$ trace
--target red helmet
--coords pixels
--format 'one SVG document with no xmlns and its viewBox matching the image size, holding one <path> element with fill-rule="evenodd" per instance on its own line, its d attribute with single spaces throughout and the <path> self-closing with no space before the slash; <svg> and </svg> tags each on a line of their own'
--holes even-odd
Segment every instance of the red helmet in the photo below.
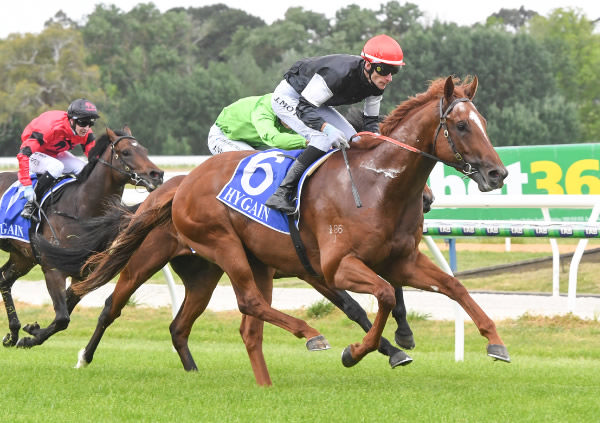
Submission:
<svg viewBox="0 0 600 423">
<path fill-rule="evenodd" d="M 385 63 L 394 66 L 402 66 L 406 63 L 403 62 L 403 53 L 399 44 L 392 38 L 384 34 L 383 34 L 370 38 L 365 44 L 361 53 L 361 56 L 367 61 L 371 63 Z"/>
</svg>

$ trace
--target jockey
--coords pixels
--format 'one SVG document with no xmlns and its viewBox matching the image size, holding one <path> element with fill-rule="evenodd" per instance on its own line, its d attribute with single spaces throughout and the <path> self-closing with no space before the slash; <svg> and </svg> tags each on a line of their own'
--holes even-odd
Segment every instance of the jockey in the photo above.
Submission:
<svg viewBox="0 0 600 423">
<path fill-rule="evenodd" d="M 71 173 L 78 174 L 86 163 L 68 151 L 80 144 L 83 148 L 86 156 L 95 144 L 95 137 L 91 128 L 99 117 L 96 106 L 86 99 L 77 99 L 69 105 L 67 112 L 56 110 L 45 112 L 30 122 L 24 130 L 21 136 L 22 143 L 17 157 L 19 165 L 18 178 L 23 188 L 23 195 L 28 200 L 21 215 L 28 219 L 37 220 L 34 215 L 37 200 L 38 204 L 45 191 L 52 186 L 56 179 L 64 173 Z M 31 186 L 30 172 L 40 174 L 35 190 Z"/>
<path fill-rule="evenodd" d="M 360 56 L 339 54 L 303 59 L 297 62 L 285 73 L 284 78 L 274 91 L 272 98 L 272 108 L 282 122 L 307 139 L 309 144 L 305 151 L 294 162 L 280 186 L 265 204 L 270 207 L 291 215 L 296 211 L 291 197 L 303 172 L 310 165 L 332 148 L 342 147 L 349 148 L 348 141 L 356 132 L 344 117 L 331 106 L 348 105 L 364 100 L 363 117 L 365 130 L 378 132 L 378 120 L 380 104 L 384 90 L 404 63 L 402 48 L 393 38 L 382 34 L 369 39 L 364 46 Z"/>
<path fill-rule="evenodd" d="M 208 145 L 210 152 L 214 155 L 231 151 L 254 150 L 265 150 L 271 148 L 278 148 L 286 150 L 306 148 L 306 139 L 287 127 L 275 114 L 271 105 L 272 93 L 264 95 L 242 98 L 223 109 L 208 134 Z"/>
</svg>

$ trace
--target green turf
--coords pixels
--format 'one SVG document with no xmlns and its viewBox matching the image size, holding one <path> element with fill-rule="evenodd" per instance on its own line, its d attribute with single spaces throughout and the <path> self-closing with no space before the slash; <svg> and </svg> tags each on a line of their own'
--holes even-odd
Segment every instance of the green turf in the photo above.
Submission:
<svg viewBox="0 0 600 423">
<path fill-rule="evenodd" d="M 600 372 L 600 321 L 581 321 L 573 317 L 551 318 L 525 317 L 521 319 L 496 322 L 513 360 L 511 364 L 495 362 L 485 355 L 485 342 L 471 322 L 465 324 L 465 362 L 454 362 L 453 322 L 437 322 L 420 319 L 411 320 L 418 348 L 409 354 L 416 360 L 411 365 L 391 370 L 383 356 L 374 352 L 353 368 L 345 369 L 340 362 L 341 351 L 348 344 L 362 340 L 363 333 L 337 311 L 325 318 L 308 320 L 309 324 L 320 329 L 332 344 L 331 351 L 307 352 L 302 341 L 278 328 L 265 326 L 265 355 L 274 385 L 268 389 L 256 386 L 244 348 L 238 333 L 239 313 L 205 313 L 196 324 L 190 339 L 191 348 L 200 369 L 199 373 L 187 373 L 182 370 L 177 354 L 173 352 L 168 331 L 170 310 L 127 307 L 118 321 L 109 328 L 92 364 L 87 369 L 73 369 L 78 349 L 85 345 L 95 326 L 99 309 L 76 309 L 69 329 L 32 350 L 1 349 L 0 353 L 2 421 L 11 422 L 363 422 L 596 422 L 600 413 L 598 398 L 598 376 Z M 47 321 L 52 315 L 51 307 L 25 307 L 21 313 L 22 322 Z M 290 312 L 305 319 L 305 311 Z M 0 320 L 0 327 L 7 327 L 4 315 Z M 385 335 L 391 336 L 391 321 Z"/>
</svg>

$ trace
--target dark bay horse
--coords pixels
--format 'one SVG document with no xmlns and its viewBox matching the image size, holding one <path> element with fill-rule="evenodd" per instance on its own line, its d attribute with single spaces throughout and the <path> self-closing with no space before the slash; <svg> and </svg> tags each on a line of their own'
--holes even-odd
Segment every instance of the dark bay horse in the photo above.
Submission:
<svg viewBox="0 0 600 423">
<path fill-rule="evenodd" d="M 501 187 L 507 172 L 487 137 L 484 120 L 471 101 L 477 91 L 477 78 L 457 86 L 458 79 L 450 78 L 433 81 L 428 90 L 406 101 L 387 117 L 380 130 L 387 139 L 365 135 L 348 152 L 355 182 L 365 207 L 356 209 L 348 184 L 336 184 L 335 189 L 325 190 L 328 181 L 347 181 L 348 176 L 342 155 L 336 152 L 318 169 L 305 185 L 302 204 L 300 229 L 311 266 L 322 276 L 312 277 L 301 263 L 288 236 L 272 231 L 224 206 L 216 197 L 245 153 L 233 153 L 216 156 L 203 163 L 182 180 L 180 185 L 134 218 L 100 261 L 117 260 L 120 254 L 131 255 L 130 248 L 136 235 L 143 238 L 155 228 L 172 220 L 180 243 L 193 249 L 194 255 L 203 259 L 194 276 L 216 285 L 223 269 L 229 275 L 244 319 L 260 319 L 284 328 L 297 336 L 309 338 L 319 333 L 304 322 L 273 309 L 268 297 L 263 297 L 271 268 L 300 277 L 316 287 L 332 290 L 346 290 L 375 295 L 379 308 L 374 323 L 361 343 L 352 344 L 344 350 L 342 361 L 345 366 L 353 366 L 368 353 L 378 348 L 387 318 L 395 303 L 394 288 L 405 285 L 442 293 L 459 302 L 488 341 L 487 354 L 496 359 L 510 361 L 507 351 L 493 323 L 473 300 L 460 282 L 444 272 L 418 251 L 423 221 L 422 194 L 426 180 L 437 160 L 460 169 L 477 182 L 481 192 Z M 189 334 L 193 321 L 202 313 L 210 297 L 204 288 L 187 291 L 183 304 L 171 326 L 172 333 Z M 241 332 L 247 347 L 262 343 L 262 332 L 247 324 L 247 333 Z M 93 277 L 72 287 L 81 295 L 93 288 Z M 264 367 L 264 363 L 255 363 L 250 353 L 253 369 Z M 267 372 L 258 382 L 270 383 Z"/>
<path fill-rule="evenodd" d="M 87 219 L 102 214 L 112 198 L 121 197 L 126 183 L 142 186 L 151 191 L 162 183 L 163 173 L 149 158 L 146 149 L 132 135 L 128 127 L 121 131 L 113 131 L 107 127 L 106 133 L 97 140 L 94 148 L 90 151 L 88 163 L 79 174 L 76 181 L 65 185 L 58 194 L 52 194 L 51 203 L 45 210 L 46 219 L 42 219 L 38 232 L 41 236 L 62 247 L 69 247 L 69 238 L 80 233 Z M 9 253 L 9 260 L 1 267 L 0 278 L 0 289 L 7 313 L 10 332 L 3 339 L 4 347 L 30 347 L 41 344 L 49 337 L 58 331 L 66 329 L 70 320 L 69 316 L 80 298 L 65 293 L 66 278 L 71 275 L 74 282 L 79 273 L 69 274 L 47 265 L 40 258 L 36 251 L 35 236 L 31 236 L 31 243 L 6 238 L 0 239 L 0 248 Z M 41 328 L 38 323 L 28 324 L 22 329 L 33 337 L 18 338 L 21 324 L 18 318 L 11 292 L 12 286 L 16 280 L 30 271 L 36 264 L 40 264 L 45 276 L 47 288 L 55 308 L 55 319 L 47 328 Z M 5 192 L 17 179 L 17 172 L 2 172 L 0 176 L 0 192 Z"/>
</svg>

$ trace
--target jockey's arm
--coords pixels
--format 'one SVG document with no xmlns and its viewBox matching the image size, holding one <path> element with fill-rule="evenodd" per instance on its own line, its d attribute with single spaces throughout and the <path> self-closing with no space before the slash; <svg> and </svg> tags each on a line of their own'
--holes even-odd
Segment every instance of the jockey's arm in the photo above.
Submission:
<svg viewBox="0 0 600 423">
<path fill-rule="evenodd" d="M 363 118 L 364 130 L 376 133 L 379 133 L 379 113 L 382 96 L 371 96 L 366 98 L 364 104 L 363 114 Z"/>
<path fill-rule="evenodd" d="M 18 178 L 20 183 L 24 186 L 29 186 L 33 184 L 30 178 L 30 173 L 29 158 L 33 152 L 38 151 L 40 146 L 39 141 L 33 138 L 29 138 L 22 143 L 21 147 L 17 156 L 19 170 L 18 171 Z"/>
<path fill-rule="evenodd" d="M 309 127 L 318 131 L 321 131 L 325 122 L 323 118 L 318 115 L 317 108 L 326 103 L 333 96 L 333 92 L 325 80 L 320 74 L 316 73 L 311 79 L 302 92 L 299 98 L 296 112 L 298 117 Z"/>
<path fill-rule="evenodd" d="M 301 149 L 306 148 L 306 139 L 297 133 L 289 132 L 282 132 L 279 128 L 285 130 L 278 120 L 270 105 L 259 104 L 251 113 L 251 121 L 262 141 L 269 146 L 286 150 Z"/>
</svg>

